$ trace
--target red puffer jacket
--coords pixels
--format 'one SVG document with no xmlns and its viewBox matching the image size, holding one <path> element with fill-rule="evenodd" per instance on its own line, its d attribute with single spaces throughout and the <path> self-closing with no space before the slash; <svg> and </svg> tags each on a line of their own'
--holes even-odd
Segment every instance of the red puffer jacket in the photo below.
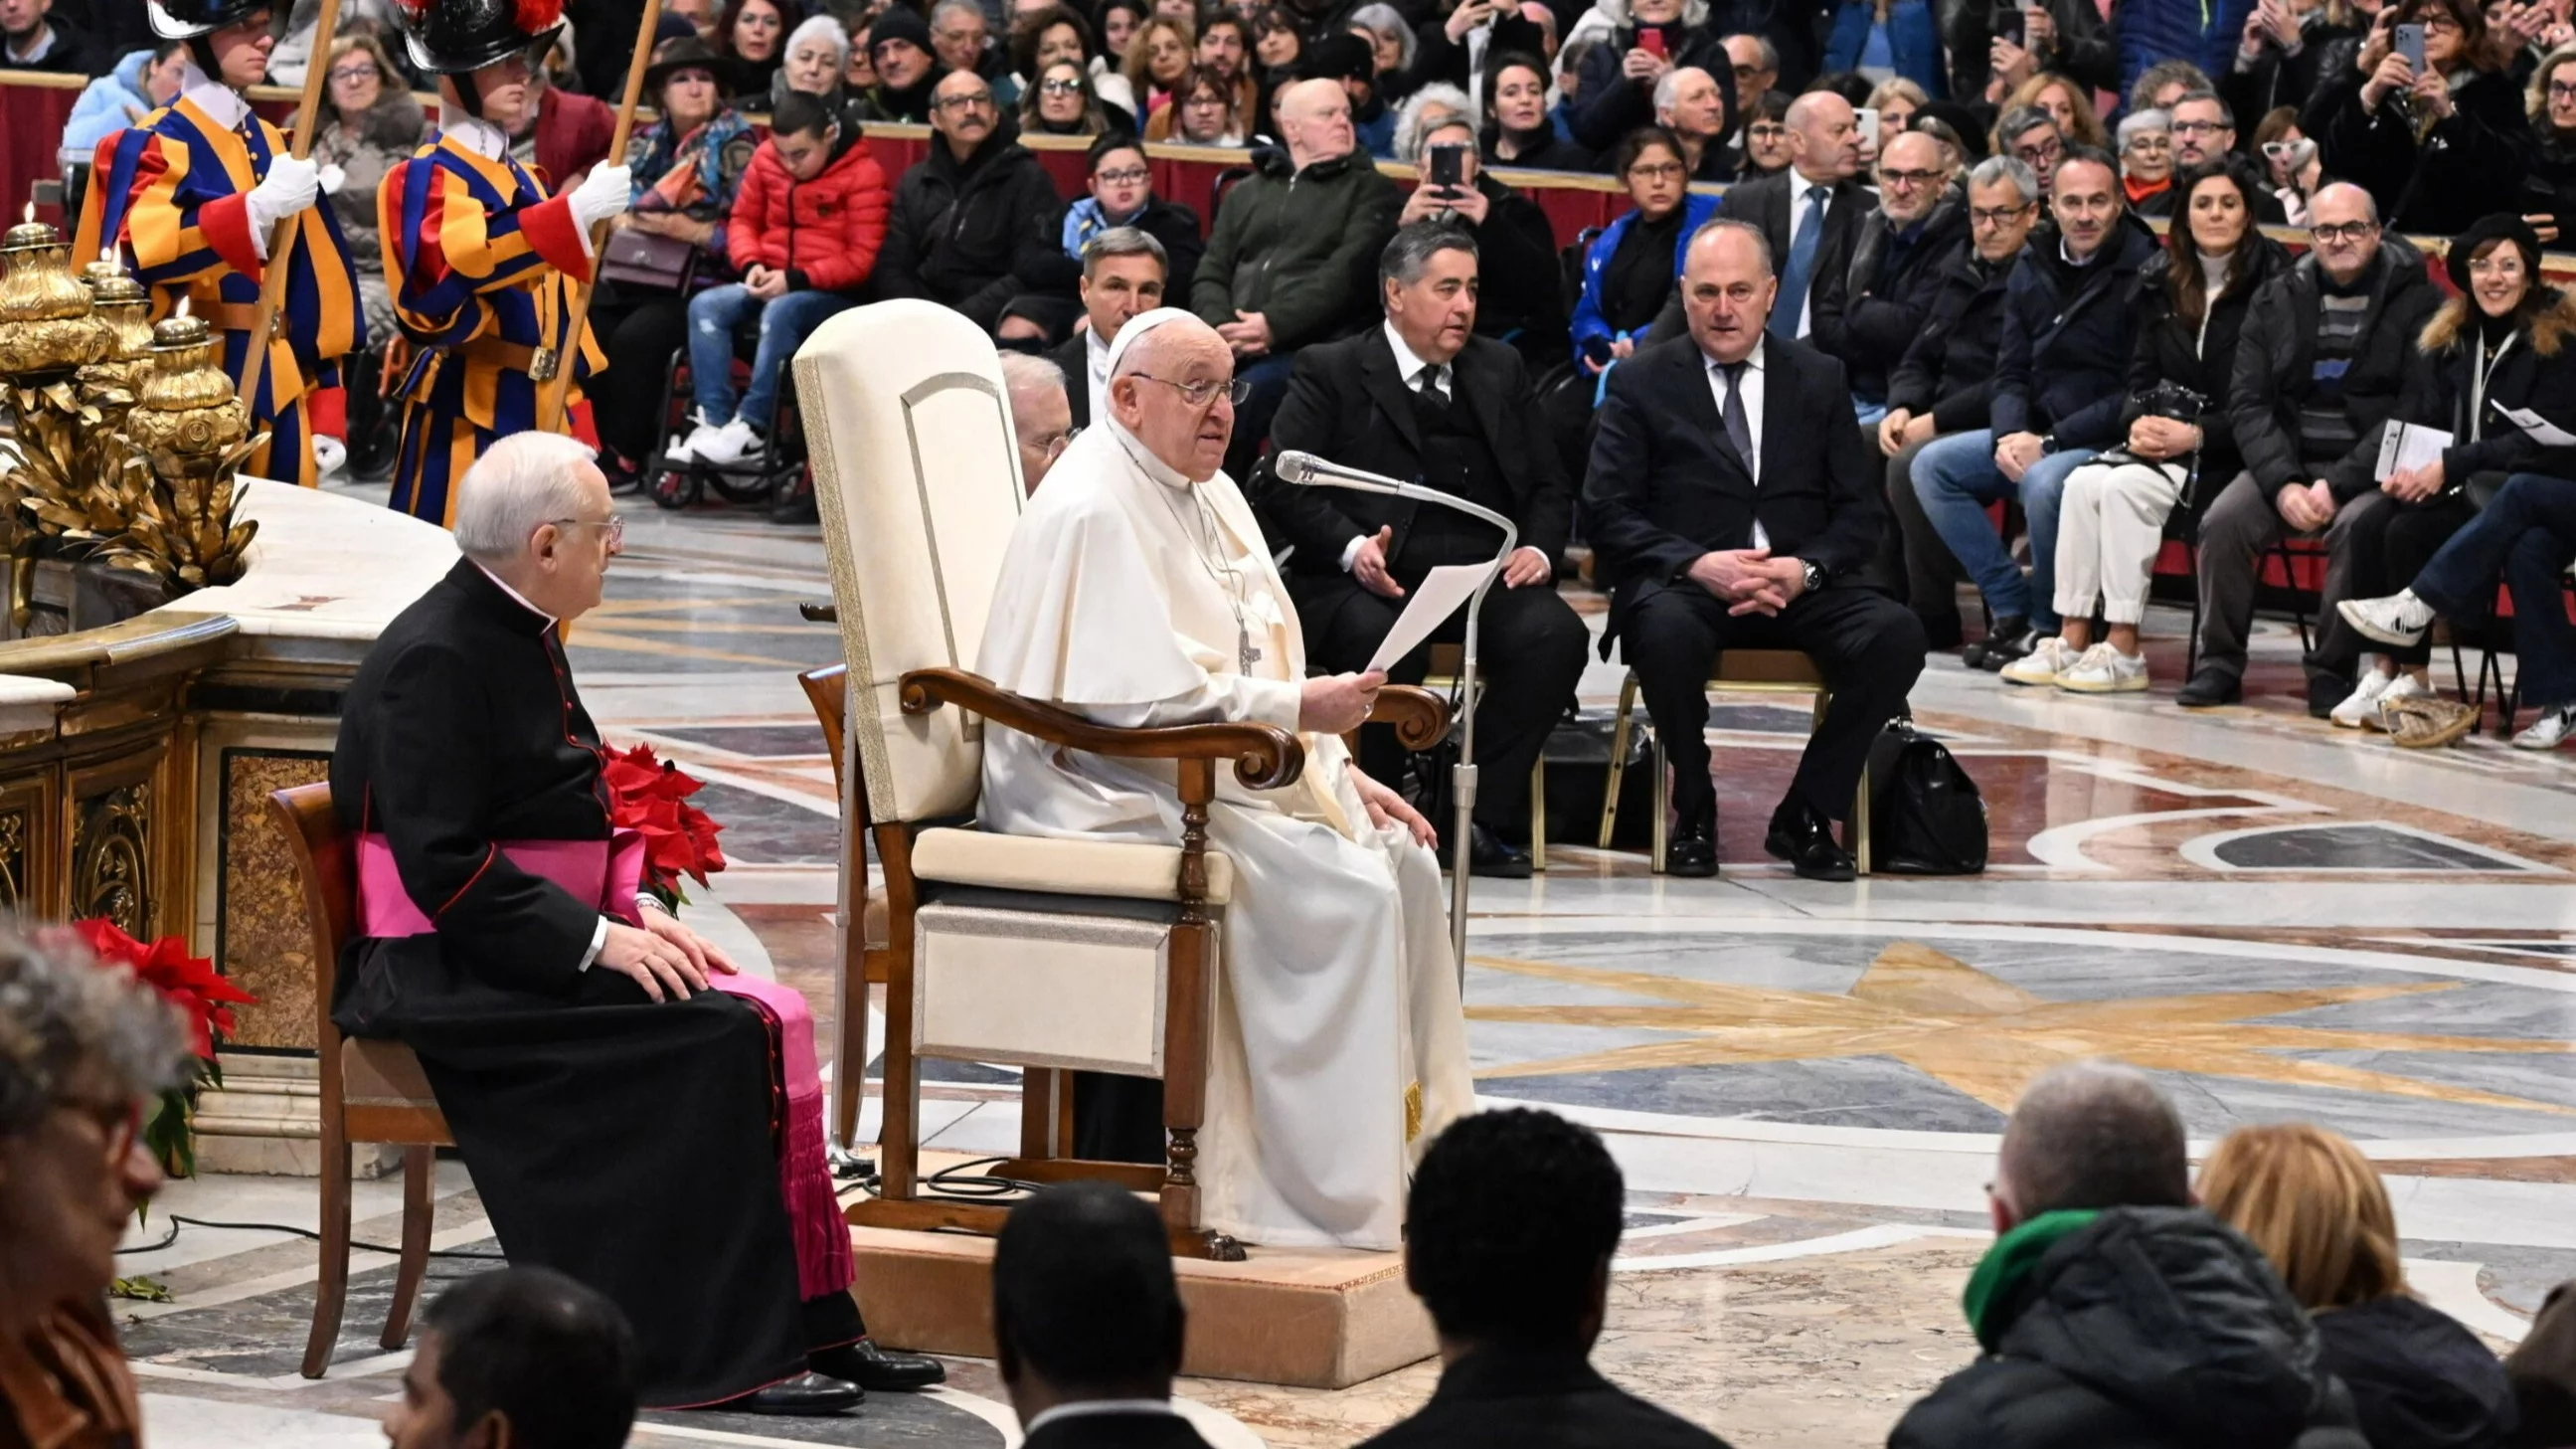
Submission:
<svg viewBox="0 0 2576 1449">
<path fill-rule="evenodd" d="M 746 271 L 753 263 L 788 271 L 792 288 L 846 291 L 864 284 L 870 276 L 886 232 L 891 196 L 884 175 L 863 144 L 853 144 L 811 181 L 794 181 L 772 142 L 764 141 L 754 154 L 740 184 L 729 224 L 728 255 L 734 267 Z"/>
</svg>

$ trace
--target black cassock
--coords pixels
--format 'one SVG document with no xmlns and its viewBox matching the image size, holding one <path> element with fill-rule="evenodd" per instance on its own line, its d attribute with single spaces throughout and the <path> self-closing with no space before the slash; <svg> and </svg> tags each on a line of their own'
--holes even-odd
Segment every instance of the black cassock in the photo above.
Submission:
<svg viewBox="0 0 2576 1449">
<path fill-rule="evenodd" d="M 555 1268 L 609 1295 L 632 1320 L 644 1350 L 644 1402 L 661 1408 L 716 1403 L 806 1371 L 806 1353 L 863 1336 L 854 1302 L 845 1291 L 799 1303 L 799 1267 L 778 1173 L 779 1092 L 772 1023 L 751 1004 L 714 990 L 656 1005 L 629 977 L 605 968 L 580 969 L 601 920 L 597 907 L 512 864 L 496 842 L 607 839 L 611 830 L 598 733 L 575 691 L 555 626 L 463 560 L 382 634 L 347 693 L 329 780 L 343 829 L 387 836 L 405 891 L 435 933 L 351 941 L 341 962 L 334 1018 L 349 1034 L 397 1038 L 418 1053 L 508 1258 Z"/>
</svg>

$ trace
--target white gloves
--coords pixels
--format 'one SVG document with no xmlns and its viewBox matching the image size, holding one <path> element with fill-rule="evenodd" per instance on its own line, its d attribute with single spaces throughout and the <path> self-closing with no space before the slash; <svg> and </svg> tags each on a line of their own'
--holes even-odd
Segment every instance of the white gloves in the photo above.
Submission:
<svg viewBox="0 0 2576 1449">
<path fill-rule="evenodd" d="M 245 198 L 249 224 L 264 259 L 268 235 L 278 222 L 313 206 L 319 194 L 319 169 L 313 161 L 280 154 L 271 160 L 267 174 Z"/>
<path fill-rule="evenodd" d="M 337 472 L 346 461 L 347 449 L 344 441 L 326 434 L 316 434 L 312 439 L 312 447 L 316 462 L 316 473 L 317 479 Z"/>
<path fill-rule="evenodd" d="M 594 167 L 569 195 L 570 208 L 585 235 L 595 225 L 629 210 L 631 195 L 631 171 L 627 166 L 602 164 Z"/>
<path fill-rule="evenodd" d="M 323 194 L 334 196 L 339 194 L 346 182 L 346 173 L 339 165 L 331 163 L 325 163 L 319 168 L 318 175 L 319 188 Z"/>
</svg>

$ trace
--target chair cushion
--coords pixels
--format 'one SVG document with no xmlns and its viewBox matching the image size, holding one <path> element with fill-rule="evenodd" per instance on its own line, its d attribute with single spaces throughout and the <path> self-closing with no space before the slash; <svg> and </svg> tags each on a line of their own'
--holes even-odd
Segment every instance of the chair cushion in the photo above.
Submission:
<svg viewBox="0 0 2576 1449">
<path fill-rule="evenodd" d="M 436 1111 L 435 1098 L 418 1058 L 408 1047 L 391 1040 L 344 1038 L 341 1061 L 344 1100 L 352 1106 L 420 1107 Z"/>
<path fill-rule="evenodd" d="M 913 875 L 925 881 L 1026 891 L 1167 901 L 1177 900 L 1181 850 L 1175 846 L 1005 835 L 962 829 L 923 830 L 912 845 Z M 1206 855 L 1209 905 L 1224 905 L 1230 900 L 1233 871 L 1229 857 L 1211 850 Z"/>
</svg>

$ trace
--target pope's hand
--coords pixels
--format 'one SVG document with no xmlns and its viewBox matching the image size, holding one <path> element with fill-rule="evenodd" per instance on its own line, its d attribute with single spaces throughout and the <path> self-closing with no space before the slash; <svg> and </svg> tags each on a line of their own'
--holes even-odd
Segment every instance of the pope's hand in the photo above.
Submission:
<svg viewBox="0 0 2576 1449">
<path fill-rule="evenodd" d="M 706 987 L 703 951 L 697 961 L 679 944 L 666 939 L 653 929 L 609 921 L 605 940 L 595 964 L 628 976 L 637 982 L 652 1001 L 660 1002 L 670 997 L 685 998 Z M 661 913 L 647 912 L 647 922 Z"/>
<path fill-rule="evenodd" d="M 279 221 L 311 207 L 320 193 L 318 166 L 312 161 L 287 155 L 273 158 L 266 174 L 247 196 L 245 204 L 253 231 L 264 235 Z"/>
<path fill-rule="evenodd" d="M 1349 767 L 1349 776 L 1374 826 L 1381 829 L 1391 824 L 1402 824 L 1415 843 L 1427 849 L 1437 847 L 1436 832 L 1426 819 L 1398 793 L 1364 773 L 1355 764 Z"/>
<path fill-rule="evenodd" d="M 1366 722 L 1378 692 L 1386 681 L 1385 673 L 1373 670 L 1363 673 L 1349 673 L 1308 679 L 1302 685 L 1298 728 L 1302 733 L 1343 734 Z"/>
<path fill-rule="evenodd" d="M 603 165 L 594 166 L 570 195 L 570 208 L 579 224 L 586 229 L 626 211 L 631 201 L 631 170 L 623 165 Z"/>
</svg>

